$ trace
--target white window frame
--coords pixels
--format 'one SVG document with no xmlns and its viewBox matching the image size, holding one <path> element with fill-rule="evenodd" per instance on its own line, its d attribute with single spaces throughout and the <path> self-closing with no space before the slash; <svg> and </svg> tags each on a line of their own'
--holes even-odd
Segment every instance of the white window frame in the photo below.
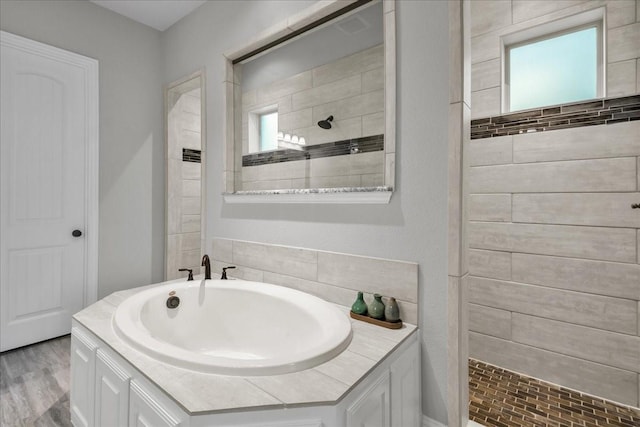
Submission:
<svg viewBox="0 0 640 427">
<path fill-rule="evenodd" d="M 606 55 L 606 7 L 599 8 L 537 26 L 501 37 L 502 62 L 501 67 L 502 73 L 501 97 L 502 113 L 511 113 L 510 102 L 510 82 L 509 55 L 511 49 L 545 40 L 552 39 L 563 35 L 590 28 L 597 28 L 597 86 L 596 99 L 605 97 L 606 91 L 606 65 L 605 61 Z M 530 109 L 548 107 L 548 105 L 541 105 Z"/>
</svg>

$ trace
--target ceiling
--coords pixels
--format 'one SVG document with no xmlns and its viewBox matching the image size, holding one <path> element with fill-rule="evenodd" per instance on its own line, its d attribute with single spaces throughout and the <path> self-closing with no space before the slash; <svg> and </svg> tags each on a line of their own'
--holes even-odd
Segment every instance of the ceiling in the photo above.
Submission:
<svg viewBox="0 0 640 427">
<path fill-rule="evenodd" d="M 208 0 L 88 0 L 94 3 L 136 21 L 161 31 L 165 30 L 178 21 L 206 2 Z"/>
</svg>

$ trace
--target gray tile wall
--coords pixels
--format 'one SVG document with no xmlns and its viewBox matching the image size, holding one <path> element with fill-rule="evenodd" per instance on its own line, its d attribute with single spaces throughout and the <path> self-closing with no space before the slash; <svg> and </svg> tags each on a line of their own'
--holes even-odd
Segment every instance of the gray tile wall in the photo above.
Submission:
<svg viewBox="0 0 640 427">
<path fill-rule="evenodd" d="M 539 0 L 472 0 L 471 5 L 471 51 L 472 73 L 471 90 L 472 118 L 477 118 L 497 115 L 501 113 L 501 53 L 500 36 L 512 33 L 534 26 L 600 7 L 606 7 L 606 24 L 607 62 L 606 77 L 607 97 L 629 95 L 640 93 L 640 31 L 639 8 L 637 0 L 579 0 L 561 1 Z"/>
<path fill-rule="evenodd" d="M 468 231 L 470 356 L 541 379 L 630 405 L 639 406 L 640 340 L 639 318 L 640 284 L 639 246 L 640 211 L 631 209 L 631 204 L 640 202 L 640 121 L 475 140 L 470 142 L 470 154 Z"/>
<path fill-rule="evenodd" d="M 312 294 L 334 303 L 350 307 L 356 299 L 357 291 L 365 291 L 365 301 L 371 302 L 373 293 L 379 293 L 387 297 L 395 297 L 400 307 L 402 321 L 417 325 L 418 317 L 418 267 L 416 263 L 358 256 L 300 248 L 234 240 L 213 238 L 212 268 L 216 275 L 226 266 L 233 265 L 237 268 L 228 272 L 228 276 L 247 280 L 271 283 L 296 289 Z"/>
<path fill-rule="evenodd" d="M 640 210 L 631 210 L 631 204 L 640 202 L 640 122 L 621 123 L 472 140 L 467 149 L 469 168 L 468 239 L 470 356 L 511 370 L 629 405 L 640 406 Z M 476 118 L 500 115 L 501 57 L 500 36 L 599 7 L 606 7 L 607 39 L 607 97 L 631 95 L 640 93 L 640 2 L 636 0 L 547 1 L 543 0 L 484 1 L 474 0 L 471 4 L 471 51 L 472 73 L 471 117 Z"/>
<path fill-rule="evenodd" d="M 200 272 L 201 237 L 201 163 L 183 161 L 183 149 L 201 150 L 201 105 L 200 88 L 181 95 L 169 113 L 168 128 L 168 167 L 167 178 L 168 188 L 167 201 L 168 205 L 167 216 L 166 280 L 187 277 L 185 273 L 178 272 L 179 267 L 193 269 L 195 274 Z"/>
<path fill-rule="evenodd" d="M 384 45 L 379 45 L 330 63 L 242 94 L 242 122 L 241 126 L 243 154 L 247 154 L 248 140 L 248 113 L 253 110 L 272 105 L 278 105 L 280 131 L 305 138 L 306 146 L 375 135 L 384 134 Z M 258 190 L 295 188 L 384 186 L 384 152 L 378 152 L 305 161 L 242 168 L 242 187 L 236 190 Z M 329 131 L 316 126 L 317 121 L 326 119 L 330 114 L 334 116 L 333 127 Z"/>
</svg>

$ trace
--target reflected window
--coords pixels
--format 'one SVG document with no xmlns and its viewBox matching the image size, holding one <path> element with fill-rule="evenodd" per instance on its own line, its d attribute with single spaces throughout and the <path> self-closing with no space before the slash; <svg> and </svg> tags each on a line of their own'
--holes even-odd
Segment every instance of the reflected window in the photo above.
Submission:
<svg viewBox="0 0 640 427">
<path fill-rule="evenodd" d="M 260 151 L 273 150 L 278 149 L 278 114 L 277 111 L 260 115 L 260 128 L 259 132 L 260 144 Z"/>
<path fill-rule="evenodd" d="M 506 55 L 505 67 L 506 75 L 506 100 L 509 111 L 514 111 L 592 99 L 600 96 L 599 91 L 600 74 L 602 69 L 600 48 L 601 44 L 601 26 L 595 23 L 588 26 L 584 26 L 522 42 L 505 47 Z"/>
</svg>

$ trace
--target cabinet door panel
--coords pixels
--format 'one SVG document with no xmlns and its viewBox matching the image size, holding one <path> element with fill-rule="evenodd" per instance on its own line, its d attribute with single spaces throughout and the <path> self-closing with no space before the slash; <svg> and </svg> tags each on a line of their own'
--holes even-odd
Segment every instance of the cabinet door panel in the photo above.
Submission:
<svg viewBox="0 0 640 427">
<path fill-rule="evenodd" d="M 420 400 L 420 360 L 419 345 L 416 341 L 391 366 L 391 417 L 394 426 L 413 427 L 419 427 L 421 423 Z"/>
<path fill-rule="evenodd" d="M 77 328 L 72 328 L 71 347 L 71 385 L 70 404 L 71 420 L 74 426 L 79 427 L 86 427 L 92 425 L 94 412 L 94 390 L 95 368 L 95 357 L 97 346 L 89 337 Z"/>
<path fill-rule="evenodd" d="M 185 423 L 176 415 L 171 413 L 164 408 L 161 402 L 155 399 L 145 388 L 142 384 L 139 384 L 135 379 L 131 381 L 129 405 L 129 427 L 184 427 Z"/>
<path fill-rule="evenodd" d="M 96 368 L 95 405 L 95 427 L 126 426 L 128 421 L 129 389 L 130 374 L 106 353 L 101 349 L 97 349 Z"/>
<path fill-rule="evenodd" d="M 390 427 L 390 389 L 389 374 L 387 371 L 350 407 L 347 410 L 347 427 Z"/>
</svg>

